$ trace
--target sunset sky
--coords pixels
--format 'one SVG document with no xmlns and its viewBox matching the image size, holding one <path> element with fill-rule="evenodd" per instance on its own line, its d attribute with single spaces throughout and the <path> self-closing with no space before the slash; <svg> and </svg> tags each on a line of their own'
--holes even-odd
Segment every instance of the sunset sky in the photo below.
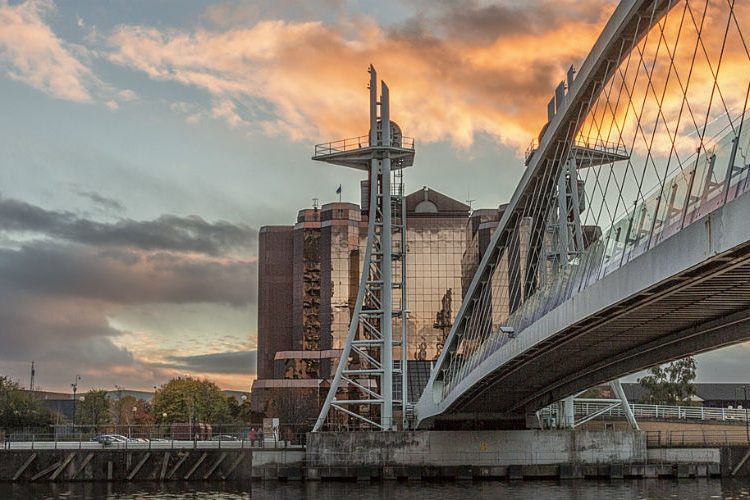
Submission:
<svg viewBox="0 0 750 500">
<path fill-rule="evenodd" d="M 227 389 L 249 390 L 254 374 L 256 338 L 257 232 L 261 225 L 292 223 L 299 208 L 336 199 L 335 189 L 341 184 L 345 201 L 358 202 L 360 173 L 309 161 L 315 143 L 367 133 L 367 66 L 372 62 L 391 89 L 392 115 L 408 136 L 416 137 L 417 160 L 405 179 L 409 191 L 426 185 L 460 200 L 472 199 L 474 207 L 493 207 L 508 201 L 523 170 L 523 152 L 546 119 L 546 104 L 568 66 L 581 63 L 616 4 L 610 0 L 455 1 L 393 0 L 370 2 L 353 0 L 265 1 L 132 0 L 124 3 L 83 0 L 21 2 L 0 0 L 0 359 L 0 371 L 27 384 L 30 361 L 37 361 L 37 384 L 47 390 L 68 390 L 77 373 L 82 376 L 81 387 L 149 389 L 179 374 L 208 376 Z M 702 381 L 750 381 L 746 345 L 701 356 L 698 373 Z"/>
</svg>

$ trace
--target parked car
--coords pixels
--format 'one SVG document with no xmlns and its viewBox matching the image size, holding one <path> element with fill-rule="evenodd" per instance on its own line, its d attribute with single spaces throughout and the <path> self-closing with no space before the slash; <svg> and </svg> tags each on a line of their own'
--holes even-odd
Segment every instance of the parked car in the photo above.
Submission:
<svg viewBox="0 0 750 500">
<path fill-rule="evenodd" d="M 229 435 L 215 435 L 209 440 L 214 441 L 240 441 L 237 437 Z"/>
<path fill-rule="evenodd" d="M 102 434 L 92 438 L 91 441 L 98 442 L 102 444 L 107 445 L 115 443 L 124 443 L 128 442 L 128 438 L 124 436 L 115 434 Z"/>
</svg>

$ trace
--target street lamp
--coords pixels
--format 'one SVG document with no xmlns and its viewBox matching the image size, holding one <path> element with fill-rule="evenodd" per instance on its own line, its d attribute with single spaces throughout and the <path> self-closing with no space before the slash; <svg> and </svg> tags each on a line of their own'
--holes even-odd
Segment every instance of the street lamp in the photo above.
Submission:
<svg viewBox="0 0 750 500">
<path fill-rule="evenodd" d="M 81 376 L 77 374 L 76 374 L 74 382 L 71 385 L 73 389 L 73 424 L 75 427 L 76 423 L 76 395 L 78 386 L 78 382 L 81 380 Z"/>
</svg>

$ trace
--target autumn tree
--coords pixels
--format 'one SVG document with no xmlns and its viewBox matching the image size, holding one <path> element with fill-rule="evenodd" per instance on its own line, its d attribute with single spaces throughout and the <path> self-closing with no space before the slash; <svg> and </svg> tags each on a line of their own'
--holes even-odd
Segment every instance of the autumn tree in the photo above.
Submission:
<svg viewBox="0 0 750 500">
<path fill-rule="evenodd" d="M 155 420 L 149 403 L 142 399 L 138 399 L 131 395 L 127 395 L 112 403 L 112 411 L 115 421 L 122 425 L 149 425 L 153 424 Z"/>
<path fill-rule="evenodd" d="M 110 402 L 107 391 L 101 389 L 97 390 L 92 389 L 85 394 L 81 398 L 77 403 L 76 410 L 76 424 L 93 426 L 96 428 L 113 423 L 110 406 Z"/>
<path fill-rule="evenodd" d="M 51 412 L 43 407 L 39 398 L 32 393 L 22 390 L 18 383 L 5 376 L 0 376 L 0 428 L 43 427 L 49 425 L 53 422 L 53 416 Z"/>
<path fill-rule="evenodd" d="M 230 419 L 229 408 L 226 397 L 215 383 L 206 379 L 200 380 L 187 376 L 173 379 L 159 388 L 155 393 L 152 403 L 153 412 L 158 422 L 167 424 L 178 422 L 208 423 L 215 424 L 228 423 Z"/>
<path fill-rule="evenodd" d="M 697 393 L 693 382 L 696 377 L 696 365 L 693 357 L 687 357 L 661 366 L 651 367 L 649 375 L 639 379 L 639 383 L 647 392 L 646 401 L 651 404 L 660 404 L 675 405 L 689 403 L 691 397 Z"/>
</svg>

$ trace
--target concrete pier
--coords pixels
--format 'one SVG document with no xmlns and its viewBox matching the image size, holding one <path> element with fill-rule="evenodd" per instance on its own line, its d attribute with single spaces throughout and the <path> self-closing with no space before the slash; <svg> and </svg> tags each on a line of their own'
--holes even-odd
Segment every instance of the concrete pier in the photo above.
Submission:
<svg viewBox="0 0 750 500">
<path fill-rule="evenodd" d="M 0 481 L 37 482 L 94 481 L 238 481 L 265 480 L 300 481 L 340 480 L 363 481 L 481 480 L 485 479 L 526 480 L 544 478 L 567 480 L 606 478 L 614 480 L 633 478 L 655 478 L 734 477 L 750 475 L 750 450 L 749 446 L 648 448 L 644 432 L 622 431 L 577 431 L 454 431 L 318 433 L 308 435 L 306 448 L 164 449 L 46 449 L 0 450 Z"/>
</svg>

